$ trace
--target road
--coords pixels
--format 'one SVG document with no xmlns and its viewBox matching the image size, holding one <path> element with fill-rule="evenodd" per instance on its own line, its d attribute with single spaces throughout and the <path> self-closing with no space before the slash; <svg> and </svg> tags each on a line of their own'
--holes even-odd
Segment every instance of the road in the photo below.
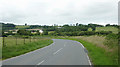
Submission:
<svg viewBox="0 0 120 67">
<path fill-rule="evenodd" d="M 5 65 L 91 65 L 89 58 L 84 48 L 84 46 L 82 46 L 82 44 L 76 41 L 69 40 L 57 39 L 53 39 L 54 42 L 50 45 L 40 49 L 30 52 L 26 54 L 11 58 L 3 61 L 2 64 Z"/>
</svg>

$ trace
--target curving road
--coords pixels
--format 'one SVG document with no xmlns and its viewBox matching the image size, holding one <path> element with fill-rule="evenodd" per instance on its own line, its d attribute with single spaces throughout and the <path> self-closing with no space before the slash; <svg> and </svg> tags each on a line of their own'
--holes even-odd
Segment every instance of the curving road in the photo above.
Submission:
<svg viewBox="0 0 120 67">
<path fill-rule="evenodd" d="M 89 58 L 84 48 L 84 46 L 82 46 L 82 44 L 76 41 L 69 40 L 57 39 L 53 39 L 54 43 L 53 43 L 50 45 L 40 49 L 30 52 L 26 54 L 22 55 L 12 58 L 5 60 L 1 63 L 4 65 L 91 65 Z"/>
</svg>

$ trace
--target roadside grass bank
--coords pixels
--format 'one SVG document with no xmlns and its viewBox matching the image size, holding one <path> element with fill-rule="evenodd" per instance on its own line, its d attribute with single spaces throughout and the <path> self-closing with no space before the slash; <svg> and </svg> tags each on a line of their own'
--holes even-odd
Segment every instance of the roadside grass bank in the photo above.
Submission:
<svg viewBox="0 0 120 67">
<path fill-rule="evenodd" d="M 118 56 L 117 49 L 115 48 L 111 49 L 103 44 L 104 40 L 105 37 L 100 36 L 102 37 L 98 36 L 88 36 L 90 37 L 86 36 L 78 36 L 74 37 L 56 37 L 56 39 L 66 39 L 78 41 L 83 44 L 88 51 L 88 54 L 93 65 L 118 65 Z"/>
<path fill-rule="evenodd" d="M 2 48 L 2 58 L 3 60 L 6 59 L 17 56 L 23 54 L 24 54 L 31 51 L 44 47 L 49 45 L 54 42 L 50 39 L 44 38 L 43 38 L 41 39 L 40 39 L 36 41 L 30 43 L 30 42 L 24 44 L 14 45 L 7 46 Z"/>
</svg>

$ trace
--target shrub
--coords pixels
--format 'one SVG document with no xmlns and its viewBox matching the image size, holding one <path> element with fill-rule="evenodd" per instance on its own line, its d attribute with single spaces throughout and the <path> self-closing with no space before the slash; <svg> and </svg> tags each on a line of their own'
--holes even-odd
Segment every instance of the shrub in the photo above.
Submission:
<svg viewBox="0 0 120 67">
<path fill-rule="evenodd" d="M 112 34 L 114 33 L 107 35 L 105 39 L 106 39 L 104 42 L 104 44 L 112 48 L 116 46 L 118 46 L 118 34 Z"/>
</svg>

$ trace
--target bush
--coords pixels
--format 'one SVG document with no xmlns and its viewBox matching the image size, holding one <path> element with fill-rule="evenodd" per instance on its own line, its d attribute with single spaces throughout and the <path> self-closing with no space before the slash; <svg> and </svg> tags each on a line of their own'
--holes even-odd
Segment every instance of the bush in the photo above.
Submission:
<svg viewBox="0 0 120 67">
<path fill-rule="evenodd" d="M 100 32 L 96 32 L 96 34 L 101 35 L 107 35 L 112 33 L 112 31 L 98 31 Z"/>
<path fill-rule="evenodd" d="M 109 31 L 102 31 L 98 32 L 92 31 L 79 31 L 67 32 L 55 32 L 57 31 L 54 32 L 49 34 L 49 35 L 62 36 L 82 36 L 87 35 L 87 36 L 99 34 L 97 35 L 107 35 L 113 32 Z"/>
<path fill-rule="evenodd" d="M 118 46 L 118 34 L 112 34 L 114 33 L 107 35 L 105 39 L 106 39 L 104 42 L 104 44 L 112 48 L 116 46 Z"/>
<path fill-rule="evenodd" d="M 44 31 L 43 34 L 44 35 L 48 35 L 48 31 Z"/>
</svg>

